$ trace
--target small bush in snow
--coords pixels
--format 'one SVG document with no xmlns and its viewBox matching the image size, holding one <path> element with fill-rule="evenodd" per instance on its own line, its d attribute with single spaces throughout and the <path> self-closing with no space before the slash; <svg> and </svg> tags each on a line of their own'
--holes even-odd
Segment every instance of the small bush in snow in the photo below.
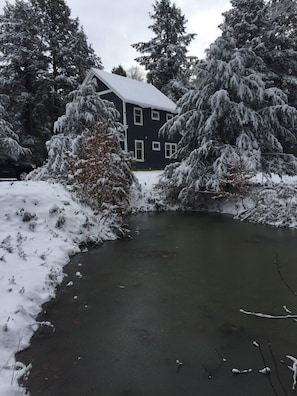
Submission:
<svg viewBox="0 0 297 396">
<path fill-rule="evenodd" d="M 120 146 L 119 135 L 113 128 L 110 128 L 109 123 L 99 123 L 94 128 L 83 131 L 83 138 L 85 142 L 80 155 L 69 154 L 66 158 L 74 183 L 74 189 L 81 200 L 92 207 L 97 210 L 102 210 L 106 209 L 122 213 L 128 206 L 130 186 L 134 180 L 133 174 L 130 170 L 131 160 L 123 151 Z"/>
</svg>

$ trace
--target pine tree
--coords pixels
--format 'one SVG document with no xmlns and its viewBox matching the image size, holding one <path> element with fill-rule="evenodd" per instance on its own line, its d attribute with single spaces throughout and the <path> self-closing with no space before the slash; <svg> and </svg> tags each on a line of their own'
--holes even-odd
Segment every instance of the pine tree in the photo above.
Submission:
<svg viewBox="0 0 297 396">
<path fill-rule="evenodd" d="M 96 84 L 94 80 L 87 84 L 83 84 L 76 90 L 72 92 L 69 96 L 72 100 L 67 104 L 65 114 L 58 118 L 54 125 L 54 129 L 56 133 L 47 144 L 48 158 L 46 164 L 35 172 L 34 178 L 39 178 L 44 179 L 51 178 L 55 178 L 63 180 L 67 180 L 68 176 L 68 167 L 65 161 L 65 155 L 71 155 L 80 156 L 83 149 L 84 141 L 84 131 L 93 129 L 100 122 L 106 122 L 110 120 L 110 126 L 120 134 L 121 125 L 116 121 L 119 115 L 113 104 L 105 100 L 101 99 L 96 90 Z"/>
<path fill-rule="evenodd" d="M 296 92 L 297 76 L 297 44 L 296 40 L 297 30 L 297 4 L 295 0 L 271 0 L 267 2 L 263 0 L 231 0 L 232 8 L 223 14 L 225 19 L 221 28 L 224 32 L 225 27 L 232 28 L 234 33 L 234 37 L 238 48 L 246 47 L 253 48 L 254 52 L 263 59 L 264 63 L 262 72 L 268 84 L 278 87 L 288 95 L 289 104 L 297 108 L 297 96 Z"/>
<path fill-rule="evenodd" d="M 44 149 L 42 134 L 45 131 L 40 131 L 36 114 L 43 98 L 37 94 L 44 80 L 44 75 L 48 65 L 45 53 L 45 48 L 39 35 L 36 15 L 26 2 L 18 0 L 14 5 L 7 3 L 4 9 L 4 14 L 0 19 L 0 85 L 2 94 L 9 96 L 10 100 L 9 109 L 7 116 L 15 132 L 20 140 L 21 144 L 37 152 L 42 153 Z"/>
<path fill-rule="evenodd" d="M 12 126 L 7 119 L 7 114 L 5 108 L 5 104 L 6 106 L 8 102 L 8 98 L 4 95 L 0 95 L 0 144 L 1 150 L 10 155 L 12 158 L 17 159 L 22 155 L 26 155 L 30 154 L 30 150 L 23 147 L 19 144 L 19 138 L 17 134 L 13 130 Z"/>
<path fill-rule="evenodd" d="M 120 65 L 116 66 L 118 67 L 112 67 L 114 68 L 110 71 L 114 74 L 121 75 L 119 76 L 127 77 L 127 74 L 123 67 Z"/>
<path fill-rule="evenodd" d="M 225 24 L 223 34 L 210 46 L 207 59 L 198 63 L 196 70 L 196 87 L 180 100 L 180 113 L 165 126 L 162 132 L 171 135 L 180 133 L 182 137 L 178 146 L 178 162 L 168 166 L 165 171 L 164 184 L 169 196 L 186 204 L 196 204 L 204 193 L 239 193 L 249 179 L 256 171 L 294 174 L 297 170 L 296 158 L 291 155 L 283 155 L 283 146 L 286 142 L 295 141 L 294 130 L 297 113 L 296 109 L 288 105 L 287 97 L 283 91 L 266 83 L 261 72 L 266 66 L 263 60 L 254 52 L 252 47 L 245 46 L 238 48 L 233 28 Z"/>
<path fill-rule="evenodd" d="M 147 80 L 163 92 L 170 95 L 170 85 L 173 80 L 177 79 L 179 75 L 185 72 L 189 66 L 189 61 L 187 57 L 187 47 L 196 35 L 194 34 L 186 34 L 186 30 L 185 25 L 187 21 L 181 11 L 175 4 L 171 4 L 170 0 L 159 0 L 153 5 L 154 13 L 150 13 L 150 17 L 155 22 L 149 27 L 155 35 L 150 41 L 136 43 L 131 45 L 143 55 L 135 59 L 139 63 L 144 66 L 147 71 Z M 179 99 L 176 97 L 170 97 L 174 100 Z"/>
<path fill-rule="evenodd" d="M 79 20 L 71 18 L 71 11 L 64 0 L 31 0 L 32 7 L 39 20 L 39 28 L 42 33 L 42 38 L 49 56 L 48 79 L 48 85 L 47 89 L 51 92 L 51 101 L 52 105 L 50 110 L 51 122 L 53 123 L 62 113 L 67 100 L 68 93 L 74 90 L 78 85 L 82 83 L 88 69 L 93 66 L 102 68 L 101 61 L 95 54 L 91 46 L 88 45 L 86 36 L 79 24 Z"/>
<path fill-rule="evenodd" d="M 70 18 L 70 10 L 63 0 L 31 0 L 27 2 L 20 0 L 16 0 L 14 5 L 7 2 L 0 20 L 0 93 L 9 95 L 11 100 L 8 115 L 8 120 L 19 137 L 21 144 L 31 149 L 35 163 L 43 162 L 46 157 L 45 143 L 52 135 L 54 121 L 63 113 L 69 92 L 73 91 L 83 80 L 88 69 L 95 64 L 101 68 L 100 60 L 96 57 L 93 50 L 88 44 L 83 30 L 79 25 L 79 20 Z"/>
<path fill-rule="evenodd" d="M 269 73 L 268 77 L 274 84 L 285 92 L 288 96 L 289 103 L 297 109 L 297 27 L 297 4 L 295 0 L 272 0 L 269 2 L 268 15 L 268 25 L 264 35 L 266 49 L 265 60 Z"/>
<path fill-rule="evenodd" d="M 264 0 L 230 0 L 232 8 L 224 13 L 223 12 L 224 21 L 220 27 L 222 31 L 232 28 L 233 32 L 233 37 L 236 42 L 237 48 L 247 47 L 251 47 L 255 50 L 259 43 L 263 43 L 263 35 L 267 27 L 267 6 Z"/>
</svg>

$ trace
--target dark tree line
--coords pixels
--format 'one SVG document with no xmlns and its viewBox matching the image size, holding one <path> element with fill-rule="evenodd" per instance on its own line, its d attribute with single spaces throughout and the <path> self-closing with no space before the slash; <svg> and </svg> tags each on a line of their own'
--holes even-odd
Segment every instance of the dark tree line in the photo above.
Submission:
<svg viewBox="0 0 297 396">
<path fill-rule="evenodd" d="M 68 95 L 72 91 L 82 82 L 88 69 L 92 66 L 102 67 L 100 59 L 95 55 L 94 51 L 88 43 L 87 38 L 78 20 L 71 18 L 70 10 L 64 0 L 17 0 L 13 3 L 7 2 L 0 17 L 0 104 L 3 108 L 2 123 L 11 128 L 16 135 L 14 140 L 22 146 L 30 149 L 34 160 L 38 163 L 42 162 L 46 157 L 45 143 L 52 135 L 54 122 L 64 113 Z M 7 139 L 10 130 L 2 129 L 2 137 L 6 136 L 5 142 L 1 141 L 2 145 L 8 145 L 13 141 Z M 20 153 L 12 149 L 15 155 Z"/>
</svg>

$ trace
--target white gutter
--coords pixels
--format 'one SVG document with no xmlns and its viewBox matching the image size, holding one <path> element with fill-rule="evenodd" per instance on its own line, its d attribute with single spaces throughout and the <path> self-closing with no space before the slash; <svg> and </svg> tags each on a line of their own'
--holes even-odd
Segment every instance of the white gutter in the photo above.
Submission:
<svg viewBox="0 0 297 396">
<path fill-rule="evenodd" d="M 124 151 L 127 152 L 128 152 L 128 148 L 127 135 L 128 130 L 127 117 L 126 103 L 123 99 L 122 103 L 123 105 L 123 117 L 124 135 Z"/>
</svg>

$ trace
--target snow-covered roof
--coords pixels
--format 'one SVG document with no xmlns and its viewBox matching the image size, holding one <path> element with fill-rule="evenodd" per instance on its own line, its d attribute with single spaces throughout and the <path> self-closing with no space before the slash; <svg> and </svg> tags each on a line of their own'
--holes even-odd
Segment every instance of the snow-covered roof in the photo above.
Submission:
<svg viewBox="0 0 297 396">
<path fill-rule="evenodd" d="M 103 83 L 125 102 L 140 106 L 144 108 L 149 108 L 167 111 L 172 113 L 176 113 L 176 104 L 154 86 L 150 84 L 145 83 L 126 77 L 111 73 L 95 68 L 91 68 L 90 73 L 87 78 L 87 79 L 94 75 L 100 79 Z"/>
</svg>

